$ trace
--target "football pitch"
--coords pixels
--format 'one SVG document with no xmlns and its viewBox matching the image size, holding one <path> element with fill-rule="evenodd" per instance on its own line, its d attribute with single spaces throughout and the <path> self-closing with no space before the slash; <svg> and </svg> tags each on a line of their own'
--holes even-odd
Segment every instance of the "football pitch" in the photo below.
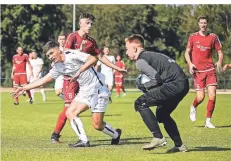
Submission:
<svg viewBox="0 0 231 161">
<path fill-rule="evenodd" d="M 109 105 L 105 115 L 105 120 L 114 127 L 123 129 L 120 144 L 114 146 L 110 145 L 110 138 L 102 133 L 95 130 L 92 125 L 91 114 L 89 110 L 82 114 L 81 118 L 92 147 L 86 148 L 81 148 L 71 149 L 67 147 L 68 143 L 73 143 L 78 140 L 68 121 L 62 132 L 61 144 L 50 144 L 50 137 L 54 129 L 58 115 L 61 111 L 63 106 L 63 101 L 55 95 L 53 91 L 47 92 L 47 102 L 43 102 L 40 92 L 35 94 L 36 100 L 32 106 L 27 101 L 27 97 L 20 96 L 20 105 L 17 106 L 13 105 L 13 100 L 7 92 L 1 93 L 1 157 L 2 161 L 231 161 L 231 95 L 217 95 L 216 107 L 213 116 L 212 123 L 218 128 L 214 129 L 208 129 L 204 128 L 207 100 L 207 96 L 203 103 L 198 107 L 197 114 L 197 121 L 193 124 L 189 118 L 189 107 L 193 100 L 195 95 L 194 93 L 189 93 L 179 105 L 172 115 L 178 125 L 179 130 L 184 143 L 189 148 L 189 152 L 184 153 L 166 154 L 165 152 L 174 146 L 164 129 L 162 124 L 160 124 L 162 131 L 168 142 L 166 146 L 149 151 L 143 151 L 141 147 L 152 139 L 151 135 L 139 115 L 134 109 L 133 102 L 142 93 L 138 92 L 129 92 L 126 97 L 116 98 L 113 92 L 113 103 Z M 155 112 L 155 106 L 151 109 Z"/>
</svg>

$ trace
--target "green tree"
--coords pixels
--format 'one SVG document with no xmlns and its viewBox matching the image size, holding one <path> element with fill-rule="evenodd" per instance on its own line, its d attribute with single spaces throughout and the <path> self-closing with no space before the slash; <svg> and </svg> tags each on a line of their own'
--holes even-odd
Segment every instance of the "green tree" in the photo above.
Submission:
<svg viewBox="0 0 231 161">
<path fill-rule="evenodd" d="M 62 12 L 59 5 L 1 5 L 1 36 L 2 48 L 1 52 L 2 72 L 2 78 L 10 78 L 11 67 L 12 67 L 11 61 L 17 47 L 22 46 L 26 52 L 33 50 L 40 52 L 44 43 L 51 39 L 54 39 L 56 34 L 61 30 L 62 30 L 66 19 L 65 15 Z M 4 82 L 9 84 L 8 79 Z M 46 61 L 46 68 L 48 68 L 48 64 Z"/>
</svg>

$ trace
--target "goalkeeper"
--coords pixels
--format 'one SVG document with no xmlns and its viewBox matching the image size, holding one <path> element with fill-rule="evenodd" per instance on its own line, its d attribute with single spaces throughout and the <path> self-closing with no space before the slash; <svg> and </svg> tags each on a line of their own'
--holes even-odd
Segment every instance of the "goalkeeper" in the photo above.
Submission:
<svg viewBox="0 0 231 161">
<path fill-rule="evenodd" d="M 138 77 L 136 81 L 136 86 L 145 93 L 138 98 L 137 98 L 134 104 L 135 110 L 139 112 L 145 124 L 153 135 L 153 138 L 151 142 L 143 147 L 144 150 L 150 150 L 162 146 L 166 145 L 167 142 L 160 130 L 158 123 L 163 123 L 166 131 L 170 137 L 174 142 L 175 146 L 171 149 L 167 151 L 167 153 L 178 152 L 184 152 L 188 151 L 187 147 L 183 144 L 177 127 L 176 123 L 170 115 L 177 106 L 180 101 L 185 97 L 189 90 L 189 85 L 188 80 L 185 74 L 179 65 L 176 64 L 174 60 L 163 54 L 144 50 L 144 40 L 142 36 L 137 34 L 135 34 L 125 38 L 126 48 L 126 53 L 130 59 L 135 61 L 137 69 L 143 74 L 144 74 L 150 78 L 150 82 L 142 83 L 142 75 Z M 152 106 L 157 106 L 156 117 L 153 113 L 149 107 Z"/>
</svg>

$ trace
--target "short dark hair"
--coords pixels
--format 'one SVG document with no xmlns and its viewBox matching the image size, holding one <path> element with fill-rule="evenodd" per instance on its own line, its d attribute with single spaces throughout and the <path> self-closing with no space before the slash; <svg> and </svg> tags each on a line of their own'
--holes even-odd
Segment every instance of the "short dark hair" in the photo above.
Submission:
<svg viewBox="0 0 231 161">
<path fill-rule="evenodd" d="M 207 15 L 200 15 L 200 17 L 199 15 L 197 19 L 198 23 L 201 19 L 206 19 L 208 23 L 209 21 L 209 19 Z"/>
<path fill-rule="evenodd" d="M 68 37 L 66 36 L 67 34 L 63 31 L 61 31 L 58 36 L 63 36 Z"/>
<path fill-rule="evenodd" d="M 143 36 L 142 36 L 138 34 L 133 34 L 130 36 L 125 38 L 125 42 L 128 42 L 126 41 L 131 42 L 135 42 L 139 44 L 143 47 L 144 47 L 144 40 Z"/>
<path fill-rule="evenodd" d="M 93 15 L 89 13 L 83 13 L 79 16 L 79 20 L 82 19 L 87 18 L 85 19 L 89 19 L 93 21 L 94 21 L 95 18 L 94 15 Z"/>
<path fill-rule="evenodd" d="M 48 50 L 50 50 L 52 48 L 59 48 L 59 43 L 55 41 L 48 41 L 43 47 L 43 53 L 46 54 Z"/>
</svg>

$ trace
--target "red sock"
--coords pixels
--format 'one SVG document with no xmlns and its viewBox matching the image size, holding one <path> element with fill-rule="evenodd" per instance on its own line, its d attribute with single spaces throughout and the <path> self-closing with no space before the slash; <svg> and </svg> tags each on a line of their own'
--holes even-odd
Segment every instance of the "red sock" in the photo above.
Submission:
<svg viewBox="0 0 231 161">
<path fill-rule="evenodd" d="M 30 90 L 27 90 L 26 92 L 29 98 L 31 99 L 31 95 Z"/>
<path fill-rule="evenodd" d="M 209 100 L 207 106 L 207 118 L 211 118 L 215 107 L 215 100 Z"/>
<path fill-rule="evenodd" d="M 195 108 L 199 105 L 199 103 L 197 99 L 197 96 L 194 100 L 193 105 Z"/>
<path fill-rule="evenodd" d="M 116 85 L 116 91 L 117 95 L 120 95 L 120 86 L 118 85 Z"/>
<path fill-rule="evenodd" d="M 67 107 L 64 107 L 63 110 L 59 115 L 56 125 L 56 127 L 54 131 L 56 134 L 59 134 L 62 130 L 65 125 L 67 119 L 66 115 Z"/>
</svg>

